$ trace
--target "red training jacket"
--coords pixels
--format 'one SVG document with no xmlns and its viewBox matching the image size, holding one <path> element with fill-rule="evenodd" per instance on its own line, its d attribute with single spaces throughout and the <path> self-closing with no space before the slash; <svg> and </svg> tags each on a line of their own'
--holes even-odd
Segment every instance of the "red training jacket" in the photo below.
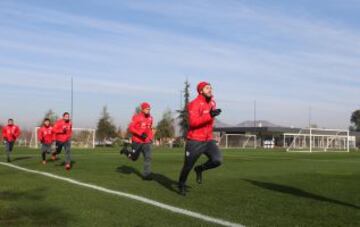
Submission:
<svg viewBox="0 0 360 227">
<path fill-rule="evenodd" d="M 205 142 L 213 140 L 213 130 L 215 119 L 211 117 L 209 110 L 216 109 L 216 102 L 212 99 L 209 103 L 203 95 L 199 95 L 196 99 L 189 103 L 188 107 L 189 119 L 189 128 L 187 136 L 187 139 L 196 141 Z"/>
<path fill-rule="evenodd" d="M 42 126 L 38 131 L 38 138 L 41 143 L 49 145 L 52 144 L 55 138 L 54 132 L 53 131 L 53 127 L 51 126 L 45 127 L 47 126 Z"/>
<path fill-rule="evenodd" d="M 54 134 L 55 132 L 55 140 L 63 143 L 68 141 L 71 139 L 72 135 L 72 125 L 71 121 L 67 122 L 66 123 L 64 119 L 60 119 L 54 124 L 53 129 Z"/>
<path fill-rule="evenodd" d="M 140 113 L 133 116 L 132 121 L 129 126 L 129 131 L 132 135 L 132 141 L 138 143 L 151 143 L 153 139 L 154 135 L 152 130 L 153 118 L 151 115 L 146 116 L 144 113 Z M 141 138 L 142 133 L 147 133 L 147 137 L 145 140 Z"/>
<path fill-rule="evenodd" d="M 21 132 L 20 128 L 16 125 L 8 125 L 4 127 L 3 127 L 2 131 L 2 135 L 3 139 L 9 142 L 15 142 L 20 136 Z"/>
</svg>

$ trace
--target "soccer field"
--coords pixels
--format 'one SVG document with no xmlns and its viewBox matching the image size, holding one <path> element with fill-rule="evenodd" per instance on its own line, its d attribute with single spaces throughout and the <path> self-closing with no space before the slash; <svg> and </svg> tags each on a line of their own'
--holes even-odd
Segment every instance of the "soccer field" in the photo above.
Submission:
<svg viewBox="0 0 360 227">
<path fill-rule="evenodd" d="M 140 196 L 169 205 L 230 222 L 248 226 L 360 226 L 360 153 L 291 153 L 267 151 L 244 151 L 230 150 L 224 152 L 224 164 L 218 169 L 205 173 L 203 185 L 196 185 L 194 171 L 188 180 L 189 192 L 187 196 L 183 197 L 177 194 L 176 185 L 179 172 L 183 162 L 183 151 L 177 149 L 169 150 L 155 149 L 153 155 L 153 164 L 154 180 L 150 182 L 141 180 L 142 158 L 137 162 L 131 162 L 119 154 L 118 149 L 73 150 L 74 168 L 67 173 L 62 165 L 63 153 L 60 161 L 50 162 L 44 167 L 40 162 L 39 151 L 19 148 L 14 152 L 12 165 L 49 173 L 112 190 Z M 218 226 L 216 224 L 163 209 L 131 199 L 84 187 L 45 176 L 26 172 L 8 166 L 0 165 L 0 226 Z M 1 161 L 5 160 L 2 148 Z"/>
</svg>

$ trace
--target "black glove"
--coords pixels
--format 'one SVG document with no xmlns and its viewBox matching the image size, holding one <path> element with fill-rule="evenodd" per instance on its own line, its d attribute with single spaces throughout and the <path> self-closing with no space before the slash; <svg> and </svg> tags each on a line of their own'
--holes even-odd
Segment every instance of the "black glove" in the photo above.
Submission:
<svg viewBox="0 0 360 227">
<path fill-rule="evenodd" d="M 46 142 L 43 140 L 44 139 L 40 140 L 41 144 L 44 144 Z"/>
<path fill-rule="evenodd" d="M 146 133 L 142 133 L 141 138 L 144 140 L 148 137 Z"/>
<path fill-rule="evenodd" d="M 212 109 L 210 112 L 211 117 L 214 117 L 212 118 L 219 116 L 221 114 L 222 110 L 220 109 Z"/>
</svg>

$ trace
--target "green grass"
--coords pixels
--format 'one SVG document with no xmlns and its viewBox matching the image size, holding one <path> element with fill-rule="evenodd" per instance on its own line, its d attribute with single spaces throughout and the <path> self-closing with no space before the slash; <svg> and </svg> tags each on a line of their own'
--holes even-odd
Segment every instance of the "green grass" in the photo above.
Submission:
<svg viewBox="0 0 360 227">
<path fill-rule="evenodd" d="M 14 153 L 15 165 L 68 177 L 84 182 L 98 185 L 111 189 L 143 196 L 157 201 L 248 226 L 360 226 L 360 153 L 291 153 L 267 151 L 244 151 L 228 150 L 224 152 L 224 165 L 205 174 L 203 185 L 196 185 L 193 172 L 189 179 L 190 191 L 186 197 L 179 196 L 176 192 L 176 181 L 183 162 L 183 151 L 176 149 L 172 150 L 156 149 L 153 155 L 153 169 L 155 180 L 151 182 L 143 181 L 139 176 L 142 170 L 142 160 L 131 162 L 120 156 L 116 149 L 77 150 L 73 151 L 73 158 L 76 162 L 72 171 L 66 173 L 60 161 L 51 162 L 46 166 L 40 165 L 40 156 L 38 151 L 27 149 L 16 149 Z M 45 177 L 22 172 L 8 167 L 0 166 L 0 226 L 213 226 L 206 222 L 173 213 L 134 201 L 95 191 Z M 3 149 L 0 158 L 4 160 Z"/>
</svg>

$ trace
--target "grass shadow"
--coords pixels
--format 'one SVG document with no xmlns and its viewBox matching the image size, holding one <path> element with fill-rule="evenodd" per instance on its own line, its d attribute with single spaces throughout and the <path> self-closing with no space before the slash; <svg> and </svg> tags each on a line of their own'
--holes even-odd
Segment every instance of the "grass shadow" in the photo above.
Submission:
<svg viewBox="0 0 360 227">
<path fill-rule="evenodd" d="M 6 190 L 8 191 L 0 191 L 0 200 L 7 201 L 13 201 L 21 199 L 32 200 L 38 201 L 38 200 L 42 199 L 43 196 L 41 195 L 47 190 L 44 188 L 35 188 L 37 189 L 21 192 L 17 192 Z"/>
<path fill-rule="evenodd" d="M 24 160 L 28 160 L 34 158 L 30 156 L 25 156 L 23 157 L 17 157 L 11 160 L 13 162 Z"/>
<path fill-rule="evenodd" d="M 63 161 L 57 164 L 55 164 L 55 166 L 59 166 L 64 167 L 66 163 L 67 162 Z M 76 161 L 71 161 L 71 166 L 74 167 L 76 163 Z M 55 162 L 61 160 L 59 159 L 55 160 L 57 161 L 53 161 Z"/>
<path fill-rule="evenodd" d="M 54 206 L 48 202 L 44 201 L 44 198 L 47 193 L 47 188 L 38 188 L 31 190 L 18 192 L 10 191 L 0 191 L 0 202 L 8 205 L 0 208 L 0 226 L 67 226 L 69 221 L 73 219 L 73 217 L 65 212 L 60 208 Z"/>
<path fill-rule="evenodd" d="M 344 206 L 356 209 L 360 209 L 360 207 L 356 205 L 329 198 L 319 195 L 304 191 L 304 190 L 289 186 L 282 185 L 273 183 L 256 181 L 255 180 L 243 179 L 247 182 L 255 186 L 268 190 L 278 192 L 308 199 L 316 200 L 318 201 L 332 203 L 338 205 Z"/>
<path fill-rule="evenodd" d="M 174 180 L 173 180 L 166 176 L 158 173 L 152 173 L 152 176 L 153 180 L 168 190 L 176 193 L 178 192 L 177 188 L 178 182 Z M 116 171 L 122 174 L 134 174 L 140 178 L 143 179 L 143 177 L 140 171 L 139 171 L 133 167 L 125 165 L 122 166 L 117 168 Z"/>
</svg>

